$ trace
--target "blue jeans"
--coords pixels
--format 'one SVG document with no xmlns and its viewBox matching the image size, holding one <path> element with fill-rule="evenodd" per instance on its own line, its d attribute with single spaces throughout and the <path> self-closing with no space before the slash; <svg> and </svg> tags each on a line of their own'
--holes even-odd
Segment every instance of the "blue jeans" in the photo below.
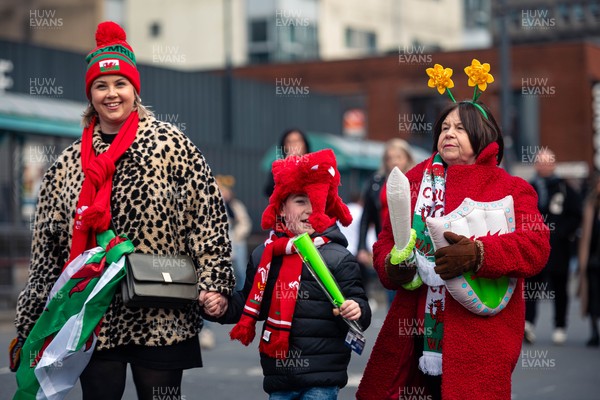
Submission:
<svg viewBox="0 0 600 400">
<path fill-rule="evenodd" d="M 296 391 L 280 391 L 271 393 L 269 399 L 272 400 L 336 400 L 338 395 L 339 389 L 337 386 L 330 386 L 328 387 L 314 387 Z"/>
</svg>

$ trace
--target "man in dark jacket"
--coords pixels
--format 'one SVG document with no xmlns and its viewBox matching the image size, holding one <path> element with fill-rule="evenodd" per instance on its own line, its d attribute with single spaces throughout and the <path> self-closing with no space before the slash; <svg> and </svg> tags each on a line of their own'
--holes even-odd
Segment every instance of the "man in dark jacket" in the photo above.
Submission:
<svg viewBox="0 0 600 400">
<path fill-rule="evenodd" d="M 526 304 L 525 341 L 532 344 L 535 340 L 534 326 L 536 315 L 536 300 L 554 300 L 554 323 L 555 329 L 551 338 L 555 344 L 563 344 L 566 340 L 568 296 L 567 292 L 572 244 L 573 239 L 581 220 L 581 200 L 577 192 L 564 180 L 555 175 L 555 154 L 546 148 L 537 153 L 535 160 L 536 176 L 531 183 L 538 195 L 538 208 L 550 230 L 550 237 L 551 251 L 548 262 L 543 271 L 539 274 L 526 280 L 525 292 Z"/>
</svg>

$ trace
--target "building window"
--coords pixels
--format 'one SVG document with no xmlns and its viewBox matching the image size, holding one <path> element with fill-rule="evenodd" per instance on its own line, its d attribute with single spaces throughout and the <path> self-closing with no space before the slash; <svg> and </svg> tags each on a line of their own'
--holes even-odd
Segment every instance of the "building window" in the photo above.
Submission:
<svg viewBox="0 0 600 400">
<path fill-rule="evenodd" d="M 268 52 L 255 52 L 250 54 L 250 63 L 257 64 L 264 64 L 269 63 L 270 59 L 270 56 Z"/>
<path fill-rule="evenodd" d="M 569 6 L 564 3 L 562 3 L 558 5 L 558 15 L 561 19 L 563 22 L 568 23 L 569 22 L 570 14 Z"/>
<path fill-rule="evenodd" d="M 359 30 L 351 28 L 346 28 L 345 33 L 345 41 L 346 47 L 354 49 L 364 49 L 368 51 L 368 53 L 375 53 L 377 46 L 377 40 L 376 33 L 368 31 Z"/>
<path fill-rule="evenodd" d="M 109 21 L 113 21 L 119 24 L 125 29 L 124 24 L 126 17 L 126 12 L 125 7 L 124 0 L 104 0 L 104 20 Z"/>
<path fill-rule="evenodd" d="M 600 5 L 598 1 L 593 1 L 588 5 L 589 11 L 590 14 L 594 21 L 600 19 Z"/>
<path fill-rule="evenodd" d="M 527 151 L 523 149 L 530 149 L 540 144 L 540 129 L 539 125 L 540 103 L 538 96 L 524 96 L 521 91 L 515 91 L 512 95 L 514 110 L 514 119 L 512 122 L 512 130 L 511 134 L 513 142 L 513 155 L 516 161 L 526 162 L 528 160 L 523 160 L 523 155 Z"/>
<path fill-rule="evenodd" d="M 150 26 L 149 30 L 150 32 L 150 37 L 153 38 L 158 38 L 161 34 L 161 26 L 159 22 L 153 22 Z"/>
<path fill-rule="evenodd" d="M 489 0 L 464 0 L 464 6 L 465 28 L 487 28 L 489 24 L 490 17 Z"/>
<path fill-rule="evenodd" d="M 573 18 L 573 22 L 577 23 L 581 23 L 584 22 L 585 16 L 583 6 L 580 4 L 575 4 L 577 5 L 573 5 L 572 10 Z"/>
<path fill-rule="evenodd" d="M 398 117 L 398 129 L 400 133 L 410 132 L 408 139 L 413 145 L 426 149 L 433 149 L 433 129 L 437 118 L 448 104 L 447 100 L 440 96 L 430 96 L 413 96 L 408 99 L 410 106 L 411 113 L 401 113 Z"/>
<path fill-rule="evenodd" d="M 521 10 L 513 9 L 510 10 L 509 25 L 514 28 L 519 29 L 520 29 L 522 25 L 522 19 Z"/>
<path fill-rule="evenodd" d="M 255 20 L 250 22 L 250 38 L 251 42 L 266 42 L 268 39 L 268 27 L 267 20 Z"/>
</svg>

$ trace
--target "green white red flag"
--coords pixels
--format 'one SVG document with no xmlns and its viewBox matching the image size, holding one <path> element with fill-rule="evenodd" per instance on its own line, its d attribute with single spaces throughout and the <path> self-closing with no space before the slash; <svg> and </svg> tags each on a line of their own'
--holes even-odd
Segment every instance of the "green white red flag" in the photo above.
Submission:
<svg viewBox="0 0 600 400">
<path fill-rule="evenodd" d="M 125 255 L 133 252 L 134 248 L 130 241 L 122 237 L 116 237 L 111 230 L 98 235 L 98 247 L 86 251 L 67 265 L 51 290 L 44 310 L 27 338 L 21 352 L 21 362 L 16 375 L 18 387 L 13 399 L 18 400 L 47 399 L 54 400 L 63 399 L 72 388 L 89 361 L 94 350 L 102 319 L 111 302 L 120 281 L 125 275 Z"/>
</svg>

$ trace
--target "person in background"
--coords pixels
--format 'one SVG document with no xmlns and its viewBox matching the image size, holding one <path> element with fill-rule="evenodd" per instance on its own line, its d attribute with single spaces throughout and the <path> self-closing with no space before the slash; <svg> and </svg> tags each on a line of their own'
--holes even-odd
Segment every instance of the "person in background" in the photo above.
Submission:
<svg viewBox="0 0 600 400">
<path fill-rule="evenodd" d="M 291 155 L 298 156 L 304 155 L 310 152 L 310 145 L 305 133 L 299 129 L 293 128 L 284 131 L 280 139 L 279 145 L 277 149 L 276 159 L 284 159 Z M 272 173 L 269 173 L 267 181 L 264 188 L 264 192 L 265 196 L 270 197 L 274 189 L 274 181 Z"/>
<path fill-rule="evenodd" d="M 352 223 L 346 227 L 340 226 L 340 230 L 346 238 L 348 242 L 347 248 L 353 255 L 357 256 L 358 252 L 358 244 L 359 228 L 364 206 L 359 193 L 355 193 L 351 196 L 351 200 L 347 204 L 349 210 L 352 216 Z M 361 268 L 363 283 L 369 297 L 369 303 L 373 313 L 378 307 L 377 301 L 374 295 L 376 290 L 372 284 L 380 285 L 376 274 L 371 265 L 367 266 L 359 262 Z M 371 248 L 376 240 L 375 227 L 371 227 L 367 234 L 367 248 Z"/>
<path fill-rule="evenodd" d="M 202 326 L 201 310 L 212 316 L 221 315 L 234 287 L 234 277 L 231 265 L 226 211 L 210 167 L 197 147 L 173 125 L 155 119 L 152 112 L 143 105 L 139 96 L 141 85 L 133 51 L 122 28 L 114 22 L 99 23 L 96 35 L 97 47 L 88 54 L 85 87 L 89 105 L 84 112 L 82 137 L 67 148 L 45 174 L 39 194 L 27 285 L 18 297 L 15 323 L 20 340 L 27 339 L 44 311 L 47 294 L 61 274 L 61 268 L 84 252 L 95 247 L 96 236 L 112 227 L 117 234 L 128 237 L 137 252 L 154 256 L 188 254 L 194 262 L 200 295 L 198 301 L 180 309 L 165 308 L 126 307 L 119 292 L 106 299 L 106 310 L 96 328 L 97 339 L 91 356 L 79 378 L 84 400 L 120 399 L 124 394 L 128 365 L 131 370 L 138 399 L 154 399 L 157 391 L 180 397 L 183 370 L 202 366 L 198 334 Z M 32 368 L 32 354 L 26 354 L 17 372 L 18 390 L 15 398 L 35 398 L 36 388 L 19 380 L 23 368 Z M 99 263 L 87 263 L 78 271 L 89 280 L 102 274 L 105 269 L 97 270 Z M 204 305 L 206 293 L 211 293 L 210 302 Z"/>
<path fill-rule="evenodd" d="M 361 265 L 372 267 L 373 263 L 371 247 L 367 243 L 367 234 L 373 226 L 377 235 L 380 233 L 383 221 L 389 216 L 387 206 L 385 183 L 388 176 L 394 167 L 398 167 L 405 174 L 414 164 L 411 148 L 407 141 L 397 138 L 390 140 L 386 143 L 381 166 L 379 170 L 374 174 L 368 182 L 363 192 L 364 206 L 360 221 L 357 259 Z M 393 292 L 388 292 L 388 304 L 391 304 L 393 297 Z"/>
<path fill-rule="evenodd" d="M 245 278 L 246 265 L 248 257 L 247 244 L 247 240 L 252 228 L 252 221 L 243 202 L 235 197 L 234 188 L 236 182 L 235 177 L 228 175 L 217 175 L 216 180 L 222 195 L 227 213 L 229 225 L 229 232 L 232 245 L 232 260 L 236 281 L 235 291 L 242 289 Z"/>
<path fill-rule="evenodd" d="M 583 210 L 583 217 L 578 251 L 579 271 L 579 294 L 581 301 L 581 311 L 583 316 L 589 316 L 590 322 L 590 337 L 586 344 L 590 347 L 598 347 L 600 344 L 600 338 L 598 324 L 598 320 L 600 316 L 600 175 L 596 174 L 592 181 L 591 189 L 585 200 Z"/>
<path fill-rule="evenodd" d="M 543 149 L 536 154 L 535 163 L 536 177 L 530 182 L 538 194 L 538 207 L 546 223 L 550 229 L 551 252 L 546 267 L 537 275 L 526 279 L 525 291 L 526 299 L 526 316 L 524 336 L 525 342 L 530 344 L 536 341 L 535 328 L 537 309 L 537 300 L 554 295 L 554 331 L 552 335 L 552 341 L 558 345 L 563 344 L 567 338 L 567 321 L 569 268 L 572 251 L 572 243 L 581 220 L 581 202 L 579 194 L 563 179 L 558 177 L 555 173 L 556 166 L 554 153 L 548 149 Z"/>
</svg>

